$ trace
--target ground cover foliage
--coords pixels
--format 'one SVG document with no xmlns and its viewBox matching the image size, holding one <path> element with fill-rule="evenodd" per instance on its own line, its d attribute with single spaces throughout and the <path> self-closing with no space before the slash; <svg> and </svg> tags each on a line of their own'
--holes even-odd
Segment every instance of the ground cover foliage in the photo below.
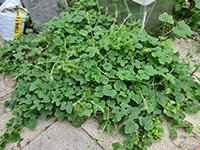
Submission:
<svg viewBox="0 0 200 150">
<path fill-rule="evenodd" d="M 7 142 L 20 140 L 20 130 L 24 126 L 34 129 L 37 123 L 37 117 L 47 118 L 54 115 L 58 120 L 68 119 L 75 126 L 80 126 L 86 118 L 93 116 L 97 118 L 102 125 L 102 131 L 107 130 L 111 135 L 114 130 L 118 130 L 120 134 L 124 135 L 125 140 L 113 144 L 113 150 L 126 149 L 146 149 L 153 141 L 161 138 L 163 133 L 162 123 L 165 118 L 170 122 L 169 128 L 173 139 L 176 137 L 176 129 L 180 127 L 185 128 L 187 132 L 192 132 L 192 124 L 185 120 L 185 113 L 197 113 L 199 110 L 200 86 L 189 74 L 188 69 L 188 65 L 180 62 L 178 53 L 174 53 L 170 40 L 161 41 L 149 35 L 138 27 L 136 23 L 130 24 L 123 23 L 118 25 L 115 18 L 100 12 L 95 2 L 91 1 L 87 3 L 81 1 L 77 7 L 72 8 L 62 13 L 59 18 L 54 18 L 47 24 L 42 32 L 37 35 L 31 34 L 24 35 L 18 40 L 6 42 L 0 52 L 0 68 L 1 72 L 8 72 L 12 73 L 14 78 L 17 82 L 16 87 L 10 99 L 5 104 L 12 108 L 15 117 L 11 118 L 7 124 L 5 133 L 0 137 L 0 149 L 4 148 Z"/>
<path fill-rule="evenodd" d="M 184 20 L 193 30 L 197 30 L 200 26 L 200 1 L 198 0 L 177 0 L 177 2 L 175 6 L 175 13 L 174 15 L 177 20 Z"/>
</svg>

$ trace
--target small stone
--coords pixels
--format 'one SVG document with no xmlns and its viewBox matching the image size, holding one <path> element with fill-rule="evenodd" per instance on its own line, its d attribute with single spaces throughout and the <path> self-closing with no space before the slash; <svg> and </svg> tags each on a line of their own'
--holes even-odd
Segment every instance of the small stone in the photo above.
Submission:
<svg viewBox="0 0 200 150">
<path fill-rule="evenodd" d="M 37 28 L 41 28 L 41 25 L 46 22 L 53 16 L 58 16 L 59 12 L 58 6 L 57 5 L 57 1 L 55 0 L 30 0 L 28 1 L 23 1 L 23 3 L 25 7 L 26 8 L 27 8 L 30 14 L 31 19 L 34 24 L 36 27 Z"/>
<path fill-rule="evenodd" d="M 30 14 L 31 19 L 34 24 L 35 27 L 39 32 L 42 28 L 42 24 L 50 20 L 50 18 L 54 16 L 58 16 L 59 14 L 59 8 L 57 2 L 57 0 L 30 0 L 28 1 L 23 1 L 25 8 L 27 8 Z M 68 7 L 68 4 L 66 0 L 60 0 L 61 5 L 64 7 Z"/>
</svg>

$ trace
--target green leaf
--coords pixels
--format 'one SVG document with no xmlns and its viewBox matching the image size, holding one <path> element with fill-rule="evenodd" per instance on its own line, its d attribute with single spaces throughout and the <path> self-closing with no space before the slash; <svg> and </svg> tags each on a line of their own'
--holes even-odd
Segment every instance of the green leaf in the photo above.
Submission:
<svg viewBox="0 0 200 150">
<path fill-rule="evenodd" d="M 99 98 L 102 98 L 104 96 L 103 91 L 103 87 L 102 86 L 98 86 L 95 88 L 95 92 L 94 95 Z"/>
<path fill-rule="evenodd" d="M 177 35 L 181 37 L 191 36 L 193 33 L 193 32 L 189 26 L 183 21 L 179 21 L 176 27 L 173 27 L 172 31 Z"/>
<path fill-rule="evenodd" d="M 123 70 L 121 70 L 117 72 L 117 76 L 122 80 L 134 80 L 135 78 L 134 77 L 135 73 L 133 71 L 125 70 L 121 69 Z"/>
<path fill-rule="evenodd" d="M 173 25 L 174 23 L 174 21 L 173 16 L 170 15 L 165 12 L 159 16 L 159 20 L 163 22 L 166 22 Z"/>
<path fill-rule="evenodd" d="M 135 48 L 139 49 L 143 48 L 143 45 L 139 43 L 138 42 L 135 46 Z"/>
<path fill-rule="evenodd" d="M 141 126 L 144 126 L 144 129 L 148 131 L 152 129 L 153 127 L 153 122 L 151 118 L 152 117 L 146 116 L 148 117 L 141 117 L 139 118 L 139 122 Z"/>
<path fill-rule="evenodd" d="M 175 8 L 176 13 L 177 12 L 182 10 L 183 6 L 182 8 L 182 3 L 176 3 Z"/>
<path fill-rule="evenodd" d="M 45 119 L 49 116 L 53 114 L 52 110 L 44 110 L 44 109 L 40 111 L 41 115 L 41 118 L 44 119 Z"/>
<path fill-rule="evenodd" d="M 13 142 L 17 142 L 17 141 L 21 140 L 21 137 L 19 132 L 17 131 L 13 131 L 10 135 L 9 140 Z"/>
<path fill-rule="evenodd" d="M 140 80 L 149 80 L 150 78 L 150 76 L 143 70 L 139 70 L 137 75 L 135 76 Z"/>
<path fill-rule="evenodd" d="M 164 107 L 168 102 L 169 100 L 169 98 L 162 93 L 158 93 L 160 94 L 157 94 L 157 100 L 160 105 Z"/>
<path fill-rule="evenodd" d="M 78 23 L 82 22 L 83 18 L 84 20 L 83 16 L 78 15 L 74 17 L 73 20 L 74 23 Z"/>
<path fill-rule="evenodd" d="M 73 103 L 71 102 L 62 102 L 61 106 L 61 110 L 65 110 L 68 114 L 72 113 L 73 107 Z"/>
<path fill-rule="evenodd" d="M 141 96 L 142 95 L 135 94 L 137 95 L 133 95 L 132 97 L 132 101 L 133 100 L 138 104 L 140 104 L 143 100 Z"/>
<path fill-rule="evenodd" d="M 110 41 L 108 38 L 104 38 L 106 39 L 102 39 L 99 41 L 100 47 L 106 49 L 104 50 L 109 50 L 109 46 L 111 42 Z"/>
<path fill-rule="evenodd" d="M 188 102 L 185 106 L 184 110 L 188 113 L 192 114 L 196 114 L 200 109 L 199 105 L 197 104 L 199 103 L 194 103 Z"/>
<path fill-rule="evenodd" d="M 116 81 L 114 84 L 114 88 L 118 91 L 122 90 L 125 91 L 127 90 L 126 84 L 124 84 L 124 82 L 120 80 Z"/>
<path fill-rule="evenodd" d="M 96 1 L 89 1 L 87 4 L 87 5 L 92 7 L 97 5 Z"/>
<path fill-rule="evenodd" d="M 141 109 L 137 107 L 131 107 L 129 110 L 129 112 L 130 116 L 129 114 L 130 119 L 135 120 L 133 119 L 138 119 L 141 112 Z"/>
<path fill-rule="evenodd" d="M 137 141 L 137 137 L 135 136 L 130 136 L 132 137 L 128 137 L 128 139 L 123 141 L 123 143 L 124 147 L 128 149 L 129 150 L 135 149 L 134 148 L 135 142 Z"/>
<path fill-rule="evenodd" d="M 191 134 L 193 130 L 193 124 L 190 122 L 186 120 L 184 120 L 183 123 L 183 125 L 182 125 L 185 129 L 187 133 Z"/>
<path fill-rule="evenodd" d="M 144 66 L 145 70 L 145 73 L 149 75 L 149 76 L 153 76 L 158 73 L 157 72 L 153 67 L 153 66 L 150 65 L 146 65 Z"/>
<path fill-rule="evenodd" d="M 76 104 L 72 106 L 74 106 L 74 110 L 77 111 L 79 116 L 82 117 L 86 117 L 84 116 L 90 117 L 93 112 L 92 105 L 89 103 L 83 102 L 79 102 L 81 103 L 74 103 Z"/>
<path fill-rule="evenodd" d="M 113 90 L 111 85 L 106 85 L 104 86 L 103 87 L 103 94 L 106 96 L 115 97 L 115 96 L 117 93 L 114 89 Z"/>
<path fill-rule="evenodd" d="M 112 65 L 109 63 L 105 63 L 103 66 L 104 70 L 109 71 L 112 69 Z"/>
<path fill-rule="evenodd" d="M 175 140 L 178 136 L 176 128 L 170 126 L 169 128 L 170 138 L 173 140 Z"/>
<path fill-rule="evenodd" d="M 99 54 L 99 49 L 96 47 L 89 47 L 86 49 L 86 53 L 87 51 L 89 53 L 89 57 L 93 57 L 97 54 Z"/>
<path fill-rule="evenodd" d="M 198 0 L 194 0 L 195 2 L 195 7 L 199 9 L 200 9 L 200 1 Z"/>
<path fill-rule="evenodd" d="M 12 55 L 17 59 L 21 59 L 25 53 L 19 52 Z"/>
<path fill-rule="evenodd" d="M 138 131 L 139 127 L 138 124 L 131 120 L 128 120 L 125 125 L 125 133 L 128 134 L 132 134 Z"/>
<path fill-rule="evenodd" d="M 103 75 L 101 75 L 100 78 L 100 82 L 104 84 L 108 84 L 108 80 L 109 81 L 107 77 Z"/>
<path fill-rule="evenodd" d="M 72 76 L 76 81 L 80 82 L 81 85 L 85 83 L 86 83 L 86 81 L 83 75 L 77 74 L 73 74 Z M 69 92 L 73 93 L 73 90 L 70 88 L 71 91 Z"/>
<path fill-rule="evenodd" d="M 88 35 L 88 31 L 84 30 L 80 30 L 79 33 L 80 34 L 83 36 L 87 36 Z"/>
<path fill-rule="evenodd" d="M 32 83 L 29 89 L 30 91 L 34 91 L 38 88 L 36 84 L 34 83 Z"/>
<path fill-rule="evenodd" d="M 61 121 L 66 117 L 66 114 L 58 109 L 57 109 L 54 114 L 55 114 L 56 118 Z"/>
<path fill-rule="evenodd" d="M 148 131 L 152 130 L 154 126 L 152 121 L 151 123 L 150 121 L 150 123 L 145 124 L 144 128 L 147 132 Z"/>
<path fill-rule="evenodd" d="M 84 62 L 84 67 L 88 68 L 89 69 L 96 63 L 92 60 L 89 60 Z"/>
<path fill-rule="evenodd" d="M 59 37 L 55 37 L 57 38 L 54 38 L 53 43 L 54 41 L 55 46 L 59 46 L 63 44 L 63 40 Z"/>
<path fill-rule="evenodd" d="M 85 120 L 84 117 L 77 116 L 79 115 L 74 111 L 74 113 L 67 115 L 68 120 L 76 127 L 81 127 L 81 126 Z"/>
<path fill-rule="evenodd" d="M 34 129 L 36 126 L 37 121 L 36 118 L 31 118 L 31 119 L 27 121 L 29 122 L 25 125 L 31 129 Z"/>
<path fill-rule="evenodd" d="M 34 118 L 35 116 L 34 112 L 30 111 L 26 111 L 23 116 L 26 118 Z"/>
<path fill-rule="evenodd" d="M 73 99 L 75 97 L 74 93 L 75 95 L 75 90 L 73 88 L 69 87 L 68 87 L 65 93 L 65 96 L 69 98 L 69 99 Z"/>
<path fill-rule="evenodd" d="M 113 134 L 113 133 L 115 129 L 115 127 L 113 125 L 109 124 L 107 124 L 106 128 L 109 134 Z"/>
<path fill-rule="evenodd" d="M 164 77 L 165 77 L 165 79 L 169 81 L 174 85 L 176 84 L 175 78 L 176 79 L 172 74 L 167 73 Z"/>
<path fill-rule="evenodd" d="M 126 114 L 126 112 L 122 111 L 121 112 L 121 108 L 117 106 L 116 106 L 114 107 L 113 108 L 112 113 L 115 115 L 114 118 L 116 121 L 117 122 L 121 121 L 121 120 Z"/>
<path fill-rule="evenodd" d="M 129 62 L 125 59 L 122 58 L 124 57 L 119 56 L 117 60 L 118 63 L 123 67 Z"/>
<path fill-rule="evenodd" d="M 113 143 L 112 146 L 113 150 L 122 150 L 122 148 L 123 148 L 121 143 L 117 142 Z"/>
</svg>

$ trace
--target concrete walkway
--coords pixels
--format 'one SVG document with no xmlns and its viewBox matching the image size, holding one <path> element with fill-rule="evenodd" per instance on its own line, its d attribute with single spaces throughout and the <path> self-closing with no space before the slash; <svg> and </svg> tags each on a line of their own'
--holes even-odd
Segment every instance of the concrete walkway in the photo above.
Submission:
<svg viewBox="0 0 200 150">
<path fill-rule="evenodd" d="M 43 120 L 39 119 L 36 129 L 32 130 L 23 127 L 22 134 L 23 140 L 16 143 L 10 143 L 6 146 L 6 150 L 111 150 L 111 143 L 123 139 L 123 138 L 116 133 L 111 136 L 105 132 L 101 133 L 100 129 L 99 131 L 100 126 L 97 121 L 91 118 L 86 121 L 80 128 L 76 128 L 72 126 L 69 122 L 65 121 L 59 122 L 55 118 L 51 118 L 47 120 Z M 178 138 L 174 141 L 169 140 L 169 133 L 167 129 L 167 122 L 163 123 L 165 131 L 164 136 L 160 142 L 155 142 L 148 150 L 197 150 L 200 146 L 200 112 L 195 115 L 187 115 L 187 119 L 194 124 L 194 128 L 193 133 L 189 135 L 182 130 L 178 130 Z M 11 111 L 3 106 L 5 100 L 9 98 L 9 96 L 14 88 L 14 83 L 9 75 L 2 75 L 1 73 L 0 78 L 0 135 L 2 135 L 5 128 L 4 128 L 6 123 L 11 116 Z M 95 141 L 98 139 L 97 144 Z M 198 76 L 198 73 L 194 75 Z M 182 43 L 179 44 L 182 45 Z"/>
</svg>

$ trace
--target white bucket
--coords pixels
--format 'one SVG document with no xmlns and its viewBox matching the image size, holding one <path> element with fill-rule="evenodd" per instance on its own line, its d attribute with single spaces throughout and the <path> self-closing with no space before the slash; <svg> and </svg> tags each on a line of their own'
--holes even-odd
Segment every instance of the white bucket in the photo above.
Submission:
<svg viewBox="0 0 200 150">
<path fill-rule="evenodd" d="M 3 39 L 8 40 L 12 40 L 18 38 L 23 32 L 25 24 L 26 19 L 28 18 L 28 14 L 26 9 L 22 7 L 21 0 L 6 0 L 0 7 L 0 35 Z"/>
</svg>

